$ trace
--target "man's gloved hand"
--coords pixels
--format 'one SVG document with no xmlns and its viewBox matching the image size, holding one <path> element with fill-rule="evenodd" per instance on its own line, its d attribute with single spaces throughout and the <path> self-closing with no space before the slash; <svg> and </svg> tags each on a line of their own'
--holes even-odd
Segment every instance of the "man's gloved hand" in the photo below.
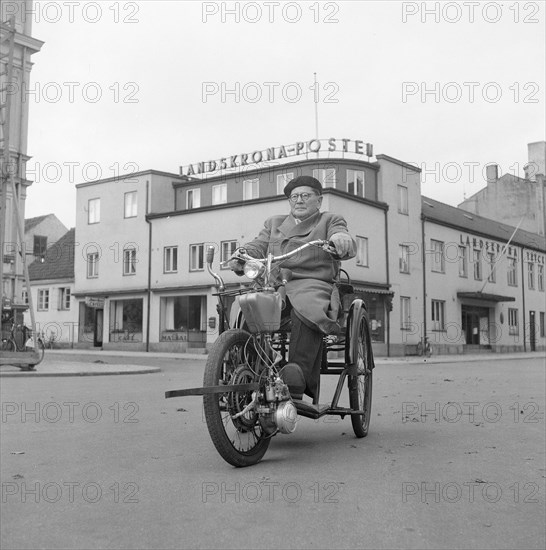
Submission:
<svg viewBox="0 0 546 550">
<path fill-rule="evenodd" d="M 243 267 L 245 262 L 236 258 L 231 258 L 228 263 L 228 267 L 236 274 L 241 277 L 244 273 Z"/>
<path fill-rule="evenodd" d="M 336 233 L 330 237 L 330 241 L 334 244 L 336 251 L 340 258 L 344 258 L 345 256 L 354 254 L 352 237 L 350 237 L 348 233 L 340 232 Z"/>
</svg>

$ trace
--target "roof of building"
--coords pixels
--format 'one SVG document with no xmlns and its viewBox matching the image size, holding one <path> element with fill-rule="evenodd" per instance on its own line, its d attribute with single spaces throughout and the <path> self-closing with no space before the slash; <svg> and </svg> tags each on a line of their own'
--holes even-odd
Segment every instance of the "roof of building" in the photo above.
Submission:
<svg viewBox="0 0 546 550">
<path fill-rule="evenodd" d="M 26 219 L 25 220 L 24 227 L 24 231 L 27 232 L 40 223 L 48 217 L 54 215 L 52 214 L 48 214 L 40 216 L 32 218 Z"/>
<path fill-rule="evenodd" d="M 514 232 L 515 227 L 487 218 L 468 212 L 459 208 L 448 205 L 422 195 L 422 216 L 426 219 L 471 233 L 477 234 L 507 242 Z M 513 236 L 512 243 L 546 252 L 546 238 L 544 236 L 519 229 Z"/>
<path fill-rule="evenodd" d="M 46 251 L 43 264 L 40 260 L 33 261 L 29 266 L 29 276 L 31 281 L 38 280 L 59 279 L 74 278 L 74 260 L 75 238 L 75 228 L 72 228 L 66 233 L 55 243 L 48 247 Z"/>
</svg>

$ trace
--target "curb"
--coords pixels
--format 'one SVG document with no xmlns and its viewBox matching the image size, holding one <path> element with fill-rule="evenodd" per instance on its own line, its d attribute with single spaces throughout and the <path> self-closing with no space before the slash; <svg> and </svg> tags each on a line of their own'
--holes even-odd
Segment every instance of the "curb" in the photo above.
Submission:
<svg viewBox="0 0 546 550">
<path fill-rule="evenodd" d="M 147 374 L 161 372 L 160 367 L 150 367 L 135 365 L 113 365 L 109 368 L 104 366 L 98 367 L 92 364 L 83 362 L 79 363 L 69 363 L 65 366 L 55 365 L 44 365 L 44 370 L 40 370 L 40 364 L 35 368 L 38 370 L 22 371 L 24 370 L 8 371 L 0 371 L 0 378 L 29 376 L 36 377 L 96 376 L 122 375 L 143 374 Z M 16 369 L 19 367 L 11 367 Z"/>
</svg>

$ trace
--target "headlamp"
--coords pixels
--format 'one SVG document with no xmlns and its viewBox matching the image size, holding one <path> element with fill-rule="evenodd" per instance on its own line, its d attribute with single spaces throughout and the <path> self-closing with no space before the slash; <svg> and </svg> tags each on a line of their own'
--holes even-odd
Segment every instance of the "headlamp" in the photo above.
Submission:
<svg viewBox="0 0 546 550">
<path fill-rule="evenodd" d="M 261 262 L 254 260 L 250 260 L 245 263 L 243 270 L 246 276 L 251 279 L 255 279 L 264 272 L 265 266 Z"/>
</svg>

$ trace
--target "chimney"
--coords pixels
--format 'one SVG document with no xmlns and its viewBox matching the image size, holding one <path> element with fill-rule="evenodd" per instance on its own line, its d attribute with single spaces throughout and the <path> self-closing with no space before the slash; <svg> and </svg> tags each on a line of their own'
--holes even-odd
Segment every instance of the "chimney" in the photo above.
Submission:
<svg viewBox="0 0 546 550">
<path fill-rule="evenodd" d="M 496 183 L 498 179 L 498 165 L 496 164 L 491 164 L 486 166 L 486 175 L 487 183 L 488 185 Z"/>
<path fill-rule="evenodd" d="M 539 174 L 546 175 L 546 141 L 542 141 L 540 142 L 528 143 L 528 164 L 526 164 L 524 168 L 525 172 L 525 178 L 531 181 L 537 181 L 537 175 Z"/>
</svg>

